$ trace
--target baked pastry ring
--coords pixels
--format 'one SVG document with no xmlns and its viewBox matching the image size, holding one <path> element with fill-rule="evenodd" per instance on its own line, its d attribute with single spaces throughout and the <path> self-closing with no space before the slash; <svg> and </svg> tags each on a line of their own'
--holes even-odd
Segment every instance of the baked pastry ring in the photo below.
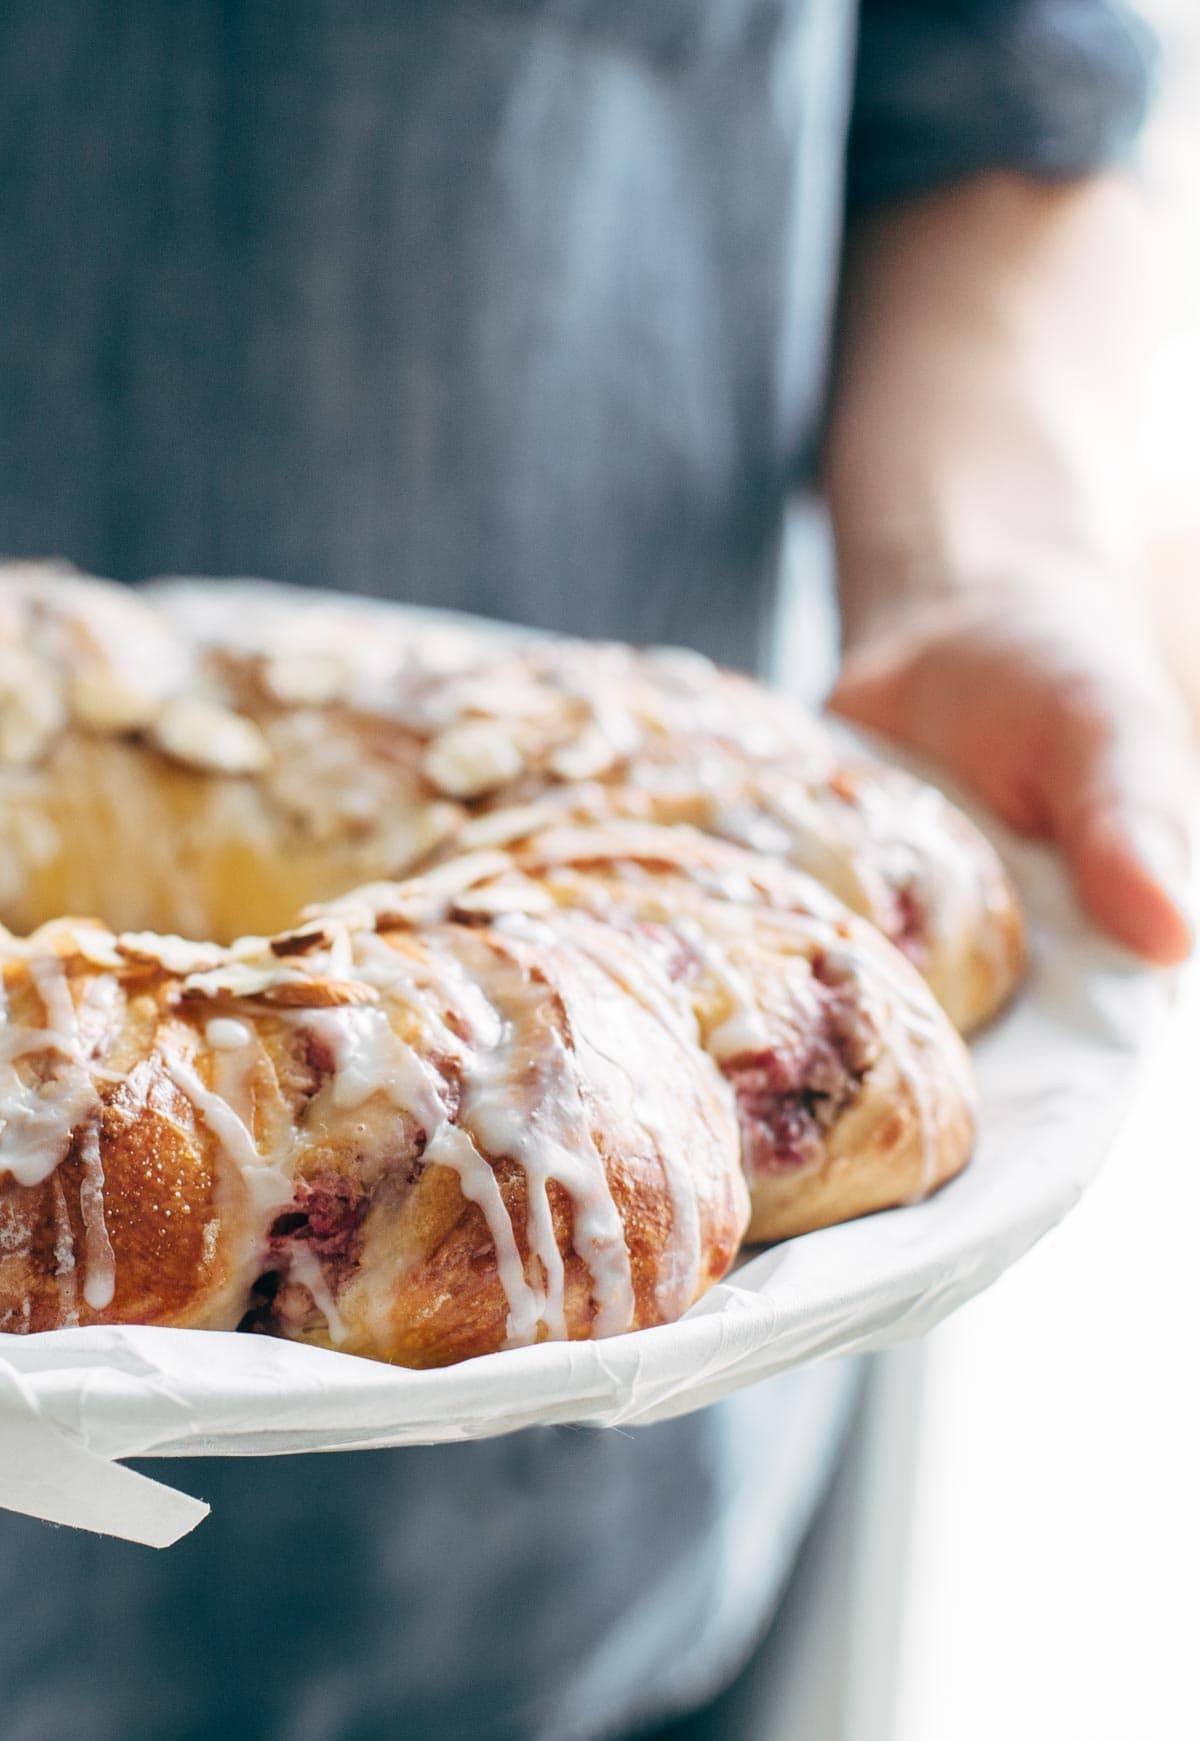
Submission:
<svg viewBox="0 0 1200 1741">
<path fill-rule="evenodd" d="M 727 1270 L 747 1229 L 751 1181 L 751 1238 L 776 1238 L 919 1197 L 953 1175 L 969 1157 L 975 1115 L 968 1059 L 913 962 L 956 1021 L 969 1026 L 1003 1001 L 1020 969 L 1021 922 L 998 859 L 972 825 L 920 783 L 844 758 L 827 731 L 782 700 L 689 654 L 514 640 L 277 589 L 181 589 L 153 606 L 125 590 L 38 565 L 0 570 L 0 917 L 29 937 L 0 936 L 6 1012 L 0 1031 L 0 1330 L 24 1331 L 103 1321 L 256 1328 L 412 1365 L 437 1365 L 541 1338 L 607 1335 L 673 1319 Z M 100 910 L 105 924 L 55 915 Z"/>
</svg>

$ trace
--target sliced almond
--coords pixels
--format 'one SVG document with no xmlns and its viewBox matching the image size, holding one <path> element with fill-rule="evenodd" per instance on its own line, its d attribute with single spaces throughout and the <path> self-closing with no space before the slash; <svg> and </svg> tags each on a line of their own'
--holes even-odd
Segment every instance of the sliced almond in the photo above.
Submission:
<svg viewBox="0 0 1200 1741">
<path fill-rule="evenodd" d="M 287 1008 L 328 1008 L 358 1006 L 378 1002 L 380 994 L 375 988 L 358 981 L 337 981 L 328 979 L 281 980 L 261 994 L 260 1001 L 268 1005 Z"/>
<path fill-rule="evenodd" d="M 192 975 L 183 984 L 179 996 L 183 1003 L 222 1000 L 251 1001 L 276 1007 L 293 1008 L 316 1008 L 341 1007 L 377 1002 L 379 995 L 374 988 L 360 982 L 335 980 L 301 973 L 288 967 L 268 966 L 263 968 L 228 963 L 214 971 Z"/>
<path fill-rule="evenodd" d="M 340 698 L 348 681 L 345 663 L 335 655 L 314 651 L 285 654 L 268 659 L 263 669 L 263 679 L 272 696 L 286 706 L 325 706 Z"/>
<path fill-rule="evenodd" d="M 175 760 L 200 770 L 231 775 L 247 775 L 265 771 L 272 759 L 270 748 L 260 728 L 252 721 L 218 704 L 187 697 L 176 697 L 164 706 L 155 722 L 152 735 L 158 747 Z"/>
<path fill-rule="evenodd" d="M 81 670 L 75 674 L 69 686 L 68 703 L 74 719 L 86 729 L 106 735 L 121 735 L 146 729 L 153 723 L 159 707 L 158 699 L 113 673 L 99 670 Z"/>
<path fill-rule="evenodd" d="M 269 964 L 268 955 L 270 939 L 261 935 L 247 934 L 232 941 L 223 953 L 222 959 L 261 967 Z"/>
<path fill-rule="evenodd" d="M 379 836 L 381 845 L 398 875 L 433 852 L 435 848 L 456 834 L 467 814 L 459 803 L 441 800 L 426 803 L 417 808 L 394 805 Z"/>
<path fill-rule="evenodd" d="M 369 899 L 357 899 L 361 891 L 355 891 L 355 897 L 346 896 L 333 903 L 312 906 L 301 911 L 302 920 L 337 924 L 349 935 L 360 932 L 373 933 L 377 928 L 375 911 Z"/>
<path fill-rule="evenodd" d="M 609 771 L 621 756 L 623 750 L 597 725 L 593 724 L 584 728 L 574 739 L 555 750 L 549 758 L 549 767 L 562 780 L 577 781 L 595 778 Z"/>
<path fill-rule="evenodd" d="M 712 687 L 718 674 L 715 666 L 706 656 L 692 649 L 674 645 L 661 645 L 645 649 L 641 655 L 642 662 L 664 686 L 684 695 L 693 695 Z"/>
<path fill-rule="evenodd" d="M 452 915 L 463 915 L 469 918 L 483 918 L 513 913 L 542 915 L 555 909 L 556 904 L 551 894 L 543 887 L 529 880 L 523 879 L 517 881 L 495 883 L 469 890 L 454 899 L 451 905 Z"/>
<path fill-rule="evenodd" d="M 434 738 L 427 747 L 423 761 L 425 775 L 439 791 L 451 797 L 472 798 L 496 790 L 515 779 L 523 770 L 524 760 L 520 750 L 512 738 L 492 721 L 474 720 L 454 725 Z"/>
<path fill-rule="evenodd" d="M 27 766 L 39 760 L 48 750 L 66 722 L 65 709 L 51 668 L 19 646 L 0 647 L 0 763 L 10 766 Z"/>
<path fill-rule="evenodd" d="M 524 662 L 489 674 L 479 670 L 465 675 L 457 683 L 454 702 L 463 715 L 496 719 L 546 720 L 559 715 L 562 710 L 562 698 L 531 672 Z"/>
<path fill-rule="evenodd" d="M 214 970 L 198 972 L 187 977 L 181 989 L 180 998 L 186 1002 L 228 998 L 237 999 L 256 999 L 277 983 L 282 974 L 287 971 L 272 964 L 265 967 L 247 965 L 235 962 L 225 962 Z"/>
<path fill-rule="evenodd" d="M 125 932 L 116 937 L 116 948 L 125 959 L 159 965 L 171 974 L 183 977 L 216 969 L 226 958 L 219 944 L 199 943 L 171 934 L 164 935 L 151 932 Z"/>
<path fill-rule="evenodd" d="M 69 933 L 77 952 L 88 965 L 107 970 L 118 970 L 126 964 L 126 959 L 117 947 L 116 940 L 110 932 L 100 926 L 76 925 Z"/>
<path fill-rule="evenodd" d="M 564 813 L 563 795 L 557 793 L 528 805 L 510 806 L 474 817 L 457 830 L 454 843 L 457 849 L 470 849 L 505 846 L 532 834 L 544 827 L 561 820 Z"/>
<path fill-rule="evenodd" d="M 496 851 L 482 851 L 448 859 L 423 875 L 400 882 L 369 884 L 357 889 L 343 901 L 310 911 L 316 921 L 324 914 L 361 929 L 366 916 L 370 927 L 382 932 L 434 920 L 445 914 L 459 893 L 512 869 L 509 855 Z"/>
<path fill-rule="evenodd" d="M 329 947 L 331 940 L 326 929 L 319 925 L 283 933 L 272 938 L 269 945 L 272 954 L 279 958 L 306 954 L 320 948 Z"/>
</svg>

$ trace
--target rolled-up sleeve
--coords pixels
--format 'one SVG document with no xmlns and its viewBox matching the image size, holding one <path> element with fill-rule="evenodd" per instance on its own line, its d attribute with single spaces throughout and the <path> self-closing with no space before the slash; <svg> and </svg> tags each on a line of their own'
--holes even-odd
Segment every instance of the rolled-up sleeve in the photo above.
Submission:
<svg viewBox="0 0 1200 1741">
<path fill-rule="evenodd" d="M 1008 169 L 1048 180 L 1069 180 L 1120 161 L 1127 155 L 1147 110 L 1153 86 L 1156 57 L 1153 34 L 1131 9 L 1112 0 L 863 0 L 848 162 L 848 197 L 852 211 L 924 192 L 987 169 Z"/>
</svg>

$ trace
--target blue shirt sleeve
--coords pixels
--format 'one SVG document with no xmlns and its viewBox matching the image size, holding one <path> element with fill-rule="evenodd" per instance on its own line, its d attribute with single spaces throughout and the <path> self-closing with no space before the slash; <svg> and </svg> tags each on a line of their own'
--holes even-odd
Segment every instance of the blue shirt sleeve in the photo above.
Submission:
<svg viewBox="0 0 1200 1741">
<path fill-rule="evenodd" d="M 918 194 L 988 169 L 1008 169 L 1048 180 L 1068 180 L 1125 158 L 1148 108 L 1154 83 L 1155 41 L 1147 26 L 1118 0 L 863 0 L 848 162 L 848 199 L 852 211 Z"/>
</svg>

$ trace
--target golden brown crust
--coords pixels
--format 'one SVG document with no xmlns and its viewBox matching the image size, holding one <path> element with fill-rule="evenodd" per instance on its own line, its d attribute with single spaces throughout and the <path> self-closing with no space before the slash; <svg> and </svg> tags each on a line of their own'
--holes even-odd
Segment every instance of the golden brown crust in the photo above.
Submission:
<svg viewBox="0 0 1200 1741">
<path fill-rule="evenodd" d="M 0 1170 L 0 1330 L 34 1331 L 78 1323 L 159 1323 L 183 1327 L 234 1328 L 242 1314 L 247 1271 L 259 1238 L 256 1215 L 241 1178 L 221 1160 L 220 1145 L 168 1073 L 167 1058 L 189 1059 L 198 1039 L 170 1010 L 170 981 L 131 963 L 122 971 L 98 970 L 71 946 L 70 937 L 52 930 L 4 969 L 8 1016 L 0 1035 L 4 1061 L 0 1103 L 6 1122 L 1 1153 L 21 1168 Z M 75 1032 L 43 1011 L 34 973 L 79 1023 Z M 21 1142 L 16 1127 L 27 1110 L 37 1117 L 45 1106 L 36 1140 Z M 102 1009 L 102 1020 L 88 1023 L 89 998 Z M 55 1090 L 66 1086 L 59 1114 Z"/>
<path fill-rule="evenodd" d="M 858 1099 L 830 1133 L 819 1163 L 808 1169 L 757 1174 L 752 1187 L 752 1216 L 746 1239 L 752 1243 L 768 1243 L 886 1209 L 920 1202 L 962 1171 L 970 1157 L 976 1130 L 969 1097 L 963 1095 L 959 1075 L 934 1054 L 921 1059 L 922 1085 L 917 1090 L 912 1066 L 903 1070 L 894 1055 L 885 1051 L 870 1072 Z"/>
</svg>

